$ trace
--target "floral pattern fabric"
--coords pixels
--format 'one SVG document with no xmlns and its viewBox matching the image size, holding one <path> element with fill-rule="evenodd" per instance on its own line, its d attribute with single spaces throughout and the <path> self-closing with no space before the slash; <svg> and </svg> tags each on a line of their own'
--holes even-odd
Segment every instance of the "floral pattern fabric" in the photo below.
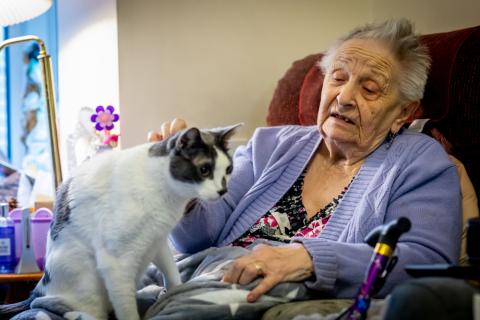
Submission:
<svg viewBox="0 0 480 320">
<path fill-rule="evenodd" d="M 333 213 L 343 197 L 348 188 L 348 186 L 334 199 L 312 217 L 308 220 L 306 210 L 303 204 L 302 197 L 303 184 L 306 171 L 304 171 L 285 195 L 263 216 L 246 232 L 240 238 L 233 242 L 233 246 L 240 246 L 245 247 L 251 244 L 257 239 L 264 239 L 287 242 L 290 242 L 292 237 L 303 237 L 312 238 L 317 237 L 324 228 Z"/>
</svg>

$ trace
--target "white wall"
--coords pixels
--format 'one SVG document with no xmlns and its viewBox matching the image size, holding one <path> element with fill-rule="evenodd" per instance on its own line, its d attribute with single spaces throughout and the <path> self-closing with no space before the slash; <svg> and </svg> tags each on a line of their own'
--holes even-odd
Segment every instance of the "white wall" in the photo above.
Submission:
<svg viewBox="0 0 480 320">
<path fill-rule="evenodd" d="M 371 0 L 372 4 L 372 13 L 374 20 L 381 20 L 393 17 L 405 17 L 410 19 L 416 24 L 416 30 L 420 33 L 430 33 L 445 32 L 458 29 L 480 25 L 480 0 L 458 0 L 454 1 L 450 0 L 404 0 L 400 1 L 396 0 Z"/>
<path fill-rule="evenodd" d="M 359 24 L 391 17 L 408 17 L 416 23 L 418 31 L 425 33 L 447 31 L 480 24 L 480 0 L 423 0 L 362 0 L 324 1 L 302 0 L 245 0 L 241 1 L 225 0 L 142 0 L 136 1 L 118 0 L 119 55 L 120 61 L 120 95 L 122 106 L 122 146 L 130 146 L 145 141 L 146 132 L 151 129 L 158 128 L 159 124 L 176 116 L 184 117 L 193 125 L 205 127 L 244 122 L 246 127 L 240 132 L 239 139 L 247 139 L 256 127 L 264 125 L 268 105 L 277 81 L 293 61 L 306 55 L 324 50 L 335 38 Z"/>
<path fill-rule="evenodd" d="M 72 124 L 75 112 L 80 106 L 112 103 L 118 105 L 118 95 L 121 103 L 121 139 L 123 147 L 128 147 L 145 141 L 147 131 L 158 127 L 160 123 L 176 116 L 184 117 L 193 125 L 208 127 L 241 122 L 246 123 L 238 138 L 245 141 L 256 127 L 264 124 L 268 105 L 277 81 L 293 61 L 311 53 L 323 51 L 335 38 L 359 24 L 391 17 L 407 16 L 416 23 L 418 31 L 425 33 L 447 31 L 480 24 L 480 1 L 476 0 L 403 0 L 352 0 L 330 1 L 304 0 L 175 0 L 60 0 L 59 5 L 59 49 L 60 107 L 62 136 Z M 118 17 L 118 67 L 116 46 Z"/>
<path fill-rule="evenodd" d="M 66 136 L 72 132 L 77 120 L 77 115 L 80 108 L 86 106 L 94 109 L 98 105 L 108 105 L 119 106 L 118 46 L 116 4 L 115 0 L 61 0 L 57 2 L 58 22 L 58 85 L 59 91 L 58 112 L 61 149 L 62 149 L 62 165 L 66 175 L 68 159 L 66 157 Z"/>
<path fill-rule="evenodd" d="M 185 118 L 193 125 L 208 127 L 244 122 L 245 126 L 239 133 L 236 139 L 246 140 L 256 127 L 264 125 L 268 105 L 277 81 L 295 59 L 323 50 L 338 34 L 370 19 L 370 7 L 361 1 L 353 0 L 329 1 L 295 0 L 201 0 L 142 0 L 138 1 L 118 0 L 120 79 L 120 95 L 122 107 L 122 146 L 131 146 L 145 141 L 147 131 L 159 127 L 160 123 L 176 116 Z"/>
</svg>

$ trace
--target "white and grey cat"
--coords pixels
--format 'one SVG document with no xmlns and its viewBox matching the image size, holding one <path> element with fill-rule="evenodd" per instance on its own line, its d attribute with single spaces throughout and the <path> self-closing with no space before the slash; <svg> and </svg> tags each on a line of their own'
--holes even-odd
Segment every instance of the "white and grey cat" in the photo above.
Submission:
<svg viewBox="0 0 480 320">
<path fill-rule="evenodd" d="M 26 309 L 33 299 L 41 297 L 58 298 L 72 309 L 87 313 L 98 319 L 106 319 L 112 308 L 118 319 L 132 320 L 139 319 L 135 297 L 136 283 L 151 261 L 165 274 L 167 286 L 174 286 L 182 283 L 167 242 L 167 235 L 180 219 L 188 202 L 194 198 L 216 199 L 226 192 L 227 181 L 232 169 L 232 162 L 227 150 L 227 143 L 237 126 L 201 131 L 195 128 L 185 129 L 165 141 L 141 145 L 127 150 L 106 152 L 85 162 L 71 178 L 63 183 L 58 190 L 48 242 L 45 273 L 28 300 L 12 305 L 0 306 L 0 315 L 14 314 Z"/>
</svg>

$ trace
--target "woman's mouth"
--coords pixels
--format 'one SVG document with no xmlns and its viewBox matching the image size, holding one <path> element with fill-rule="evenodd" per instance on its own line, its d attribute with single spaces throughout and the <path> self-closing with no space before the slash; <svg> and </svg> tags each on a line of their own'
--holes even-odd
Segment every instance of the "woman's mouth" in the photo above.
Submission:
<svg viewBox="0 0 480 320">
<path fill-rule="evenodd" d="M 330 114 L 330 116 L 335 118 L 338 119 L 342 120 L 347 123 L 351 124 L 355 124 L 351 119 L 347 117 L 334 112 Z"/>
</svg>

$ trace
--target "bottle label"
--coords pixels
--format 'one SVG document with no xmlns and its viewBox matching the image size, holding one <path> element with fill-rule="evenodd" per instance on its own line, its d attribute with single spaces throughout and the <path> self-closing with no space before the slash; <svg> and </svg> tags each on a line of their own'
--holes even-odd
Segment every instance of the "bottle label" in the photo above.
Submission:
<svg viewBox="0 0 480 320">
<path fill-rule="evenodd" d="M 0 241 L 0 256 L 10 256 L 11 252 L 11 244 L 10 239 L 6 238 L 1 238 Z"/>
</svg>

